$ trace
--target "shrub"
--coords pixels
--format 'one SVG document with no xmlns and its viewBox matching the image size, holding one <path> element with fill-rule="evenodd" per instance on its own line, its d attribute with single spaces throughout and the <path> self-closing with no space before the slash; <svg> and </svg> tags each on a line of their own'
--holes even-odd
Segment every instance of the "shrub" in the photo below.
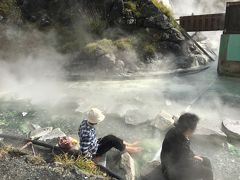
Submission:
<svg viewBox="0 0 240 180">
<path fill-rule="evenodd" d="M 102 35 L 103 31 L 105 30 L 107 26 L 107 22 L 99 18 L 90 18 L 88 22 L 88 26 L 90 30 L 90 32 L 91 32 L 97 35 Z"/>
<path fill-rule="evenodd" d="M 132 48 L 132 40 L 129 38 L 121 38 L 119 39 L 115 41 L 114 40 L 114 44 L 118 49 L 123 50 L 129 49 Z"/>
<path fill-rule="evenodd" d="M 0 14 L 6 17 L 8 17 L 12 19 L 14 21 L 16 21 L 20 19 L 21 17 L 21 12 L 18 6 L 17 7 L 17 3 L 16 0 L 1 0 L 0 3 Z"/>
<path fill-rule="evenodd" d="M 97 49 L 100 49 L 107 53 L 111 52 L 113 51 L 113 47 L 114 45 L 112 41 L 112 40 L 107 39 L 103 39 L 101 40 L 100 40 L 90 43 L 85 46 L 85 51 L 90 54 L 95 53 Z"/>
<path fill-rule="evenodd" d="M 149 55 L 150 55 L 150 56 L 155 54 L 156 52 L 156 48 L 153 43 L 150 43 L 148 42 L 144 44 L 143 48 L 144 54 Z"/>
</svg>

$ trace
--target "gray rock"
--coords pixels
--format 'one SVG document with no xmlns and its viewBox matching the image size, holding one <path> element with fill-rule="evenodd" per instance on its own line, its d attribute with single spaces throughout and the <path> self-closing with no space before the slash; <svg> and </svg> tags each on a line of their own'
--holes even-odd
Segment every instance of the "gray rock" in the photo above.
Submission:
<svg viewBox="0 0 240 180">
<path fill-rule="evenodd" d="M 0 17 L 0 22 L 4 20 L 4 18 L 1 14 Z"/>
<path fill-rule="evenodd" d="M 43 136 L 51 132 L 53 129 L 52 127 L 48 127 L 44 128 L 39 128 L 30 132 L 30 137 L 31 139 L 35 139 Z"/>
<path fill-rule="evenodd" d="M 157 15 L 161 13 L 157 7 L 150 1 L 145 1 L 144 3 L 143 1 L 141 5 L 140 3 L 140 10 L 141 10 L 140 12 L 143 17 L 149 17 Z"/>
<path fill-rule="evenodd" d="M 167 52 L 171 52 L 175 54 L 177 56 L 182 56 L 182 49 L 181 45 L 175 42 L 167 41 L 162 41 L 160 42 L 159 43 L 159 49 L 163 50 Z M 167 35 L 164 36 L 167 37 Z M 170 36 L 169 37 L 170 39 Z"/>
<path fill-rule="evenodd" d="M 240 120 L 226 119 L 224 119 L 222 123 L 222 129 L 225 134 L 230 138 L 236 139 L 240 140 Z"/>
<path fill-rule="evenodd" d="M 65 133 L 60 130 L 60 128 L 57 128 L 48 133 L 40 137 L 39 140 L 44 141 L 48 140 L 49 139 L 54 139 L 60 137 L 64 137 L 67 135 Z"/>
<path fill-rule="evenodd" d="M 167 31 L 167 32 L 170 36 L 169 40 L 173 41 L 174 42 L 184 41 L 185 39 L 181 32 L 175 28 L 172 28 Z"/>
<path fill-rule="evenodd" d="M 179 56 L 175 58 L 174 63 L 175 63 L 177 68 L 183 69 L 190 68 L 192 65 L 194 61 L 193 57 L 187 56 Z"/>
<path fill-rule="evenodd" d="M 172 26 L 170 22 L 169 22 L 167 17 L 163 14 L 161 13 L 156 16 L 152 16 L 147 18 L 145 18 L 144 25 L 145 27 L 154 28 L 166 30 L 172 28 Z"/>
<path fill-rule="evenodd" d="M 134 109 L 136 110 L 128 110 L 125 115 L 125 123 L 127 124 L 134 125 L 138 125 L 146 122 L 149 121 L 149 118 L 147 114 L 142 111 L 138 109 Z"/>
<path fill-rule="evenodd" d="M 130 154 L 126 152 L 127 153 L 122 154 L 121 157 L 121 165 L 120 165 L 123 170 L 124 168 L 125 173 L 126 173 L 125 175 L 125 179 L 128 180 L 135 180 L 136 175 L 135 172 L 135 166 L 134 161 L 130 155 Z"/>
<path fill-rule="evenodd" d="M 162 174 L 161 165 L 160 161 L 155 161 L 147 163 L 144 167 L 141 168 L 141 170 L 140 174 L 141 180 L 165 180 L 165 179 Z"/>
<path fill-rule="evenodd" d="M 152 120 L 150 125 L 156 128 L 162 130 L 160 131 L 165 131 L 171 128 L 172 126 L 173 128 L 174 123 L 173 116 L 163 111 L 162 111 Z"/>
<path fill-rule="evenodd" d="M 211 129 L 202 127 L 198 127 L 193 137 L 193 139 L 197 141 L 198 143 L 199 141 L 204 143 L 205 141 L 206 143 L 206 138 L 208 142 L 212 144 L 222 146 L 225 141 L 226 143 L 227 138 L 226 138 L 227 136 L 221 131 L 217 131 L 219 130 Z"/>
<path fill-rule="evenodd" d="M 106 69 L 112 69 L 114 67 L 116 62 L 116 58 L 114 54 L 105 54 L 101 56 L 97 59 L 97 63 L 101 68 Z"/>
</svg>

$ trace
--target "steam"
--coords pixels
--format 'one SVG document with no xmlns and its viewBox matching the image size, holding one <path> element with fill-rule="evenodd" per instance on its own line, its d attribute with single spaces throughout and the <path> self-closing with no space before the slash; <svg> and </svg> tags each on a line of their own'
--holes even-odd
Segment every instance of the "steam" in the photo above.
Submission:
<svg viewBox="0 0 240 180">
<path fill-rule="evenodd" d="M 46 35 L 40 32 L 35 30 L 31 31 L 23 31 L 13 27 L 8 27 L 3 31 L 1 33 L 1 37 L 5 39 L 5 44 L 2 45 L 0 56 L 0 84 L 1 94 L 11 94 L 14 98 L 21 99 L 29 99 L 33 104 L 38 103 L 47 102 L 56 103 L 57 99 L 61 98 L 61 88 L 58 87 L 56 80 L 60 80 L 64 79 L 65 74 L 64 67 L 65 62 L 66 64 L 67 57 L 63 55 L 58 53 L 52 46 L 54 38 L 54 34 L 51 32 Z"/>
</svg>

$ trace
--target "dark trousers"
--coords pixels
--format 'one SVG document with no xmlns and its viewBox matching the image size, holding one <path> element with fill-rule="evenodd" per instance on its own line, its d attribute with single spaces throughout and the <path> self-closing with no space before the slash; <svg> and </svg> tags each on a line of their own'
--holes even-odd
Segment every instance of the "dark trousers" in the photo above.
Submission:
<svg viewBox="0 0 240 180">
<path fill-rule="evenodd" d="M 203 162 L 198 161 L 195 163 L 194 163 L 192 167 L 184 168 L 182 168 L 174 170 L 175 173 L 171 174 L 173 173 L 169 172 L 166 178 L 166 179 L 171 180 L 213 180 L 213 175 L 211 163 L 209 159 L 204 157 L 203 160 Z"/>
<path fill-rule="evenodd" d="M 99 146 L 97 151 L 96 156 L 101 156 L 107 152 L 112 148 L 115 148 L 119 150 L 120 151 L 124 151 L 125 149 L 125 143 L 124 145 L 123 140 L 113 135 L 109 135 L 104 137 L 100 139 L 99 140 Z"/>
</svg>

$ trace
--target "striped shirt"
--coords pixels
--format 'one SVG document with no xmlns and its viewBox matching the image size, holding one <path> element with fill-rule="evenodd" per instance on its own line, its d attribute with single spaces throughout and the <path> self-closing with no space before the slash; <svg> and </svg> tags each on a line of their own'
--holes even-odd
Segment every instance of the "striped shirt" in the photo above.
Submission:
<svg viewBox="0 0 240 180">
<path fill-rule="evenodd" d="M 96 130 L 93 126 L 89 125 L 88 121 L 87 120 L 83 120 L 79 128 L 79 132 L 78 133 L 80 140 L 80 150 L 84 155 L 91 156 L 95 154 L 96 154 L 98 147 L 98 141 L 96 135 Z"/>
</svg>

